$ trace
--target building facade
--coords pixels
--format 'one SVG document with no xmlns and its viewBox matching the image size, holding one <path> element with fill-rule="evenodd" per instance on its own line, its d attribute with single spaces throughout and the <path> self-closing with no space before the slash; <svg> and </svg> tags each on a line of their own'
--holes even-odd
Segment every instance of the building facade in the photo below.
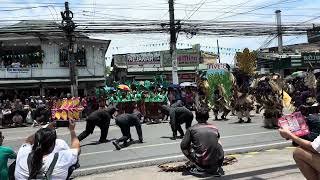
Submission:
<svg viewBox="0 0 320 180">
<path fill-rule="evenodd" d="M 260 49 L 258 55 L 257 66 L 257 70 L 262 74 L 270 72 L 276 72 L 286 76 L 296 71 L 303 70 L 319 69 L 320 67 L 320 27 L 312 27 L 314 28 L 307 31 L 308 43 L 305 43 L 289 45 L 283 47 L 283 53 L 281 54 L 278 53 L 278 47 L 273 47 L 264 49 Z"/>
<path fill-rule="evenodd" d="M 165 79 L 171 82 L 172 78 L 172 68 L 170 52 L 168 51 L 156 51 L 152 52 L 135 53 L 123 54 L 119 54 L 113 55 L 112 65 L 113 69 L 113 76 L 115 81 L 136 80 L 152 80 L 155 75 L 161 75 L 165 77 Z M 177 50 L 178 70 L 178 76 L 180 82 L 195 81 L 196 72 L 202 70 L 207 70 L 207 64 L 215 64 L 218 57 L 214 54 L 202 51 L 195 46 L 191 49 L 183 49 Z"/>
<path fill-rule="evenodd" d="M 68 56 L 68 42 L 65 37 L 63 32 L 59 30 L 55 33 L 50 32 L 34 33 L 31 32 L 26 34 L 17 33 L 10 27 L 0 29 L 0 89 L 9 91 L 14 89 L 16 91 L 25 91 L 30 88 L 35 94 L 48 95 L 56 95 L 62 91 L 66 93 L 70 92 L 70 74 Z M 79 90 L 79 95 L 87 94 L 92 88 L 105 85 L 105 54 L 111 41 L 91 39 L 88 37 L 80 34 L 76 34 L 74 50 L 74 58 L 77 65 L 77 79 Z M 58 24 L 45 21 L 21 22 L 15 26 L 22 27 L 47 26 L 49 22 L 51 26 L 56 26 L 58 30 Z"/>
</svg>

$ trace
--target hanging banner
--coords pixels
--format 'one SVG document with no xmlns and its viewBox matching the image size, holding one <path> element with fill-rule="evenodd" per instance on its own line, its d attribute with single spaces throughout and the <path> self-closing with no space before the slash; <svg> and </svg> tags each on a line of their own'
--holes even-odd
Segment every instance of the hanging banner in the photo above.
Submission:
<svg viewBox="0 0 320 180">
<path fill-rule="evenodd" d="M 127 54 L 127 61 L 128 67 L 136 67 L 134 66 L 142 67 L 140 66 L 147 67 L 160 67 L 160 52 L 146 52 L 144 53 L 139 53 L 131 54 Z"/>
</svg>

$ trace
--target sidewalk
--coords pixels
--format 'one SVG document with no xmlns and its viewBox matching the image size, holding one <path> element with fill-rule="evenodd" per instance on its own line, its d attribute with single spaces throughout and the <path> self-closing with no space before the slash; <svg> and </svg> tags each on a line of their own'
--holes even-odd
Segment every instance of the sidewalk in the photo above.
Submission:
<svg viewBox="0 0 320 180">
<path fill-rule="evenodd" d="M 261 152 L 252 152 L 238 155 L 234 155 L 238 160 L 238 162 L 232 165 L 226 166 L 224 168 L 226 176 L 219 178 L 210 177 L 201 179 L 208 180 L 214 179 L 235 180 L 261 180 L 265 179 L 280 180 L 303 180 L 304 178 L 297 167 L 296 168 L 295 163 L 292 158 L 292 154 L 293 148 L 290 147 L 282 149 L 273 149 Z M 133 180 L 191 180 L 200 179 L 192 176 L 185 176 L 181 173 L 169 172 L 158 172 L 161 170 L 156 166 L 152 166 L 148 167 L 141 168 L 124 170 L 89 176 L 81 177 L 76 178 L 76 180 L 105 180 L 103 179 L 122 180 L 128 179 Z"/>
</svg>

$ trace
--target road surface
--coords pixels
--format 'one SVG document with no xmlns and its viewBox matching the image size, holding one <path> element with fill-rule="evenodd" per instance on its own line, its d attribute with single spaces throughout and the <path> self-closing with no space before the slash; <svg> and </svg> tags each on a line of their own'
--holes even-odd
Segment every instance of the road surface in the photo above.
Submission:
<svg viewBox="0 0 320 180">
<path fill-rule="evenodd" d="M 112 143 L 97 144 L 100 134 L 99 128 L 96 128 L 93 134 L 81 142 L 82 148 L 82 152 L 80 159 L 81 168 L 77 170 L 79 174 L 85 174 L 105 171 L 104 169 L 117 169 L 117 167 L 125 167 L 133 164 L 137 165 L 145 163 L 151 163 L 155 161 L 182 157 L 179 144 L 181 140 L 171 140 L 172 133 L 168 123 L 160 123 L 162 124 L 142 125 L 145 144 L 133 144 L 128 147 L 123 149 L 120 151 L 116 151 Z M 262 127 L 262 122 L 263 120 L 261 115 L 255 115 L 252 119 L 252 123 L 246 124 L 237 124 L 237 118 L 234 116 L 229 116 L 229 121 L 213 121 L 210 118 L 209 122 L 215 124 L 220 131 L 222 143 L 224 148 L 228 153 L 232 152 L 236 152 L 254 147 L 275 146 L 284 144 L 285 142 L 279 135 L 277 130 L 270 130 Z M 3 135 L 5 136 L 4 145 L 13 147 L 16 152 L 23 142 L 25 138 L 35 132 L 38 128 L 27 127 L 25 128 L 2 129 Z M 108 139 L 112 139 L 120 137 L 121 133 L 119 128 L 115 126 L 111 126 L 109 130 Z M 69 144 L 70 140 L 68 129 L 64 128 L 57 129 L 58 138 L 65 139 Z M 85 122 L 77 122 L 76 132 L 77 134 L 81 133 L 85 126 Z M 132 138 L 137 139 L 136 131 L 134 127 L 131 128 Z"/>
</svg>

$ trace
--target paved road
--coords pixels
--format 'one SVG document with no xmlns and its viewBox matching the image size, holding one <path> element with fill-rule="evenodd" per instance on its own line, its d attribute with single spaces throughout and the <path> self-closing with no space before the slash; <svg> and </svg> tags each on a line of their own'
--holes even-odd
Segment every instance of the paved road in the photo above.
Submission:
<svg viewBox="0 0 320 180">
<path fill-rule="evenodd" d="M 120 151 L 116 151 L 112 143 L 98 144 L 95 142 L 99 139 L 100 133 L 99 128 L 90 136 L 82 142 L 82 153 L 80 159 L 81 168 L 77 171 L 82 172 L 91 171 L 97 168 L 113 167 L 121 165 L 136 163 L 150 162 L 167 158 L 182 157 L 179 147 L 180 140 L 170 140 L 169 138 L 172 134 L 168 123 L 161 123 L 163 124 L 143 125 L 143 134 L 145 143 L 141 144 L 134 144 Z M 237 121 L 236 117 L 231 116 L 229 121 L 214 121 L 210 120 L 210 122 L 215 124 L 220 130 L 223 145 L 226 151 L 230 152 L 244 149 L 252 147 L 258 147 L 266 145 L 280 145 L 285 142 L 279 135 L 276 130 L 269 130 L 262 127 L 262 119 L 261 115 L 257 115 L 251 119 L 253 119 L 253 123 L 247 124 L 240 124 L 234 123 Z M 26 127 L 28 128 L 10 129 L 4 129 L 2 130 L 5 137 L 5 142 L 4 144 L 12 147 L 17 151 L 24 139 L 38 129 L 36 128 Z M 116 138 L 122 136 L 119 127 L 111 126 L 109 130 L 108 139 Z M 58 138 L 65 139 L 68 143 L 70 140 L 68 131 L 65 127 L 57 130 Z M 85 127 L 85 122 L 81 122 L 77 124 L 76 131 L 78 135 Z M 132 128 L 132 132 L 133 138 L 137 139 L 135 128 Z"/>
</svg>

